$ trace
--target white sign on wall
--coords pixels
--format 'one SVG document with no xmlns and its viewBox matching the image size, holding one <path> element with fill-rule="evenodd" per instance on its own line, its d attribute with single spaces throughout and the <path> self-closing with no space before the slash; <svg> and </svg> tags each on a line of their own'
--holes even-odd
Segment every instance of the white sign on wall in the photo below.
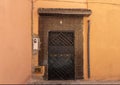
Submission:
<svg viewBox="0 0 120 85">
<path fill-rule="evenodd" d="M 33 50 L 39 50 L 39 38 L 33 38 Z"/>
</svg>

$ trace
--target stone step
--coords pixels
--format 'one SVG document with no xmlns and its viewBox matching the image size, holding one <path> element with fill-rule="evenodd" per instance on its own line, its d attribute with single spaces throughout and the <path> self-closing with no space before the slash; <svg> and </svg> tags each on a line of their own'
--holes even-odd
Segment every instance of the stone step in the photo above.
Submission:
<svg viewBox="0 0 120 85">
<path fill-rule="evenodd" d="M 120 81 L 110 80 L 105 80 L 97 81 L 93 80 L 95 81 L 91 80 L 59 80 L 61 81 L 57 80 L 54 80 L 50 81 L 52 80 L 48 80 L 34 79 L 30 79 L 32 80 L 28 80 L 30 81 L 26 83 L 29 85 L 29 84 L 36 85 L 99 85 L 97 84 L 102 85 L 112 85 L 110 84 L 115 85 L 116 84 L 120 85 Z"/>
</svg>

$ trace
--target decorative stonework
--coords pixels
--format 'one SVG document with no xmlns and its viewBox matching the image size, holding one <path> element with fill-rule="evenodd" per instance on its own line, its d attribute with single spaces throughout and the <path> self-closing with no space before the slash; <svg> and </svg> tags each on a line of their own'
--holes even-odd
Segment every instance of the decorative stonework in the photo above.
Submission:
<svg viewBox="0 0 120 85">
<path fill-rule="evenodd" d="M 62 14 L 66 15 L 64 14 L 71 15 L 79 15 L 82 16 L 80 15 L 88 16 L 92 13 L 91 10 L 87 9 L 66 9 L 54 8 L 50 8 L 44 9 L 46 8 L 40 8 L 38 11 L 39 14 Z"/>
<path fill-rule="evenodd" d="M 54 15 L 52 14 L 58 15 L 56 14 L 60 15 L 58 14 L 67 15 L 81 16 L 83 16 L 87 17 L 88 16 L 92 13 L 91 10 L 85 9 L 64 9 L 54 8 L 56 9 L 52 8 L 46 8 L 48 9 L 44 8 L 40 8 L 39 10 L 38 8 L 38 15 L 44 15 L 44 14 L 47 15 L 45 14 L 52 15 L 50 14 Z M 43 75 L 44 77 L 45 67 L 43 66 L 39 66 L 38 61 L 38 55 L 39 57 L 38 52 L 33 52 L 33 66 L 32 64 L 33 70 L 33 78 L 36 77 L 41 77 L 41 79 Z M 36 74 L 38 73 L 34 73 L 34 72 L 36 68 L 36 67 L 40 67 L 40 68 L 42 71 L 42 73 Z M 88 26 L 83 26 L 83 28 L 86 28 Z M 34 35 L 34 37 L 38 36 L 39 35 Z M 41 16 L 37 17 L 39 18 Z M 37 23 L 39 24 L 38 21 Z M 39 27 L 38 28 L 39 30 Z"/>
</svg>

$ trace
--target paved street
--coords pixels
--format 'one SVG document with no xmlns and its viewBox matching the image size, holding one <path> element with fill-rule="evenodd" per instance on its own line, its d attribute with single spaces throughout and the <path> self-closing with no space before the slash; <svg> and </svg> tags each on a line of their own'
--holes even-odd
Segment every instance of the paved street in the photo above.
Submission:
<svg viewBox="0 0 120 85">
<path fill-rule="evenodd" d="M 30 81 L 29 79 L 29 84 L 33 84 L 37 85 L 35 84 L 44 85 L 76 85 L 74 84 L 81 85 L 86 85 L 84 84 L 89 85 L 99 85 L 97 84 L 102 85 L 108 85 L 112 84 L 113 85 L 117 84 L 120 85 L 120 81 L 94 81 L 86 80 L 88 81 L 84 80 L 76 80 L 72 81 L 74 80 L 70 80 L 56 81 L 51 81 L 43 80 L 35 79 L 31 79 Z"/>
</svg>

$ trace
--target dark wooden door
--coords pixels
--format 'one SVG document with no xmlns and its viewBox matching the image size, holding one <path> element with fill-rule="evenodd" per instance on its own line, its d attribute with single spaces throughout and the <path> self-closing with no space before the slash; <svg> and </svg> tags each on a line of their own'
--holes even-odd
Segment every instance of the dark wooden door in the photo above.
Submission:
<svg viewBox="0 0 120 85">
<path fill-rule="evenodd" d="M 48 52 L 48 79 L 51 80 L 71 80 L 75 79 L 75 71 L 74 67 L 75 69 L 74 60 L 74 32 L 57 31 L 51 31 L 50 33 L 49 31 Z"/>
<path fill-rule="evenodd" d="M 41 50 L 39 52 L 39 65 L 44 65 L 45 67 L 45 74 L 44 78 L 47 79 L 52 76 L 53 72 L 49 70 L 54 69 L 58 69 L 58 68 L 62 70 L 64 68 L 60 68 L 60 66 L 61 65 L 61 67 L 65 67 L 65 70 L 71 68 L 70 72 L 71 76 L 67 76 L 68 74 L 66 73 L 63 74 L 68 77 L 67 78 L 63 76 L 62 78 L 57 78 L 60 79 L 78 79 L 83 79 L 83 28 L 82 26 L 83 22 L 83 18 L 82 16 L 74 15 L 65 15 L 59 14 L 53 15 L 43 14 L 45 15 L 40 15 L 39 18 L 40 22 L 39 26 L 40 26 L 39 30 L 39 34 L 41 39 Z M 64 53 L 62 50 L 67 49 L 68 49 L 67 45 L 66 48 L 60 48 L 60 46 L 56 47 L 56 51 L 50 49 L 53 49 L 51 44 L 47 42 L 51 42 L 53 40 L 51 39 L 58 36 L 52 36 L 56 34 L 56 35 L 60 33 L 54 33 L 56 32 L 60 32 L 60 31 L 64 33 L 65 32 L 69 34 L 71 30 L 73 33 L 72 35 L 72 32 L 71 34 L 71 38 L 73 34 L 75 35 L 74 36 L 74 41 L 70 40 L 73 42 L 74 42 L 74 46 L 70 46 L 72 47 L 68 50 L 72 49 L 71 50 L 71 55 L 74 54 L 74 56 L 69 56 L 68 58 L 67 57 L 62 57 L 56 56 L 58 57 L 52 57 L 57 55 L 57 53 L 62 54 L 63 55 L 68 53 Z M 64 42 L 61 42 L 65 40 L 64 37 L 59 39 L 58 43 L 56 39 L 54 42 L 55 44 L 62 43 Z M 60 63 L 62 60 L 64 64 L 60 64 L 57 68 L 57 66 L 53 66 L 52 63 L 57 64 L 55 63 Z M 67 63 L 67 58 L 70 63 L 71 61 L 71 65 L 73 67 L 70 67 L 70 65 L 66 65 L 69 63 Z M 53 62 L 48 60 L 51 60 L 54 59 L 56 60 Z M 56 38 L 57 40 L 60 37 L 61 37 L 61 35 Z M 70 36 L 70 35 L 65 35 L 69 38 Z M 62 49 L 61 51 L 60 52 L 58 48 Z M 51 79 L 57 79 L 53 77 L 52 77 Z M 66 40 L 66 46 L 68 41 Z M 74 48 L 74 49 L 71 48 L 75 47 Z M 54 53 L 55 51 L 56 53 Z M 55 74 L 54 76 L 56 76 Z M 52 47 L 49 47 L 50 46 Z M 54 52 L 51 52 L 52 51 Z"/>
</svg>

